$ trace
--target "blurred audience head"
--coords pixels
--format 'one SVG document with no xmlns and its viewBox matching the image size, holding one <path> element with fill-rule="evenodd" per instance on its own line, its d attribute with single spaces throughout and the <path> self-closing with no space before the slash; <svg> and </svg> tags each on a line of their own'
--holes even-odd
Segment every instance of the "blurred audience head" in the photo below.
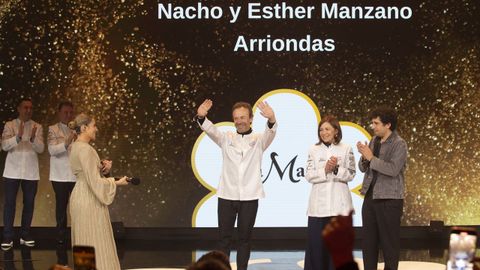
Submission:
<svg viewBox="0 0 480 270">
<path fill-rule="evenodd" d="M 188 270 L 231 270 L 231 268 L 228 256 L 224 253 L 220 251 L 215 250 L 207 253 L 200 257 L 197 262 L 191 265 L 186 269 Z"/>
</svg>

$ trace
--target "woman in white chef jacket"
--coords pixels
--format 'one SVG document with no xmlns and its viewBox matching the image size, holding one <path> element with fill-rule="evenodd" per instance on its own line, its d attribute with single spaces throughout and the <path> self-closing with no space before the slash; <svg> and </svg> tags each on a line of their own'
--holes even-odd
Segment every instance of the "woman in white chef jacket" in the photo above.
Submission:
<svg viewBox="0 0 480 270">
<path fill-rule="evenodd" d="M 309 150 L 305 179 L 312 185 L 307 213 L 308 217 L 308 242 L 305 257 L 305 270 L 333 270 L 334 266 L 331 257 L 323 243 L 322 234 L 323 229 L 329 222 L 332 217 L 339 215 L 348 215 L 353 208 L 351 194 L 347 183 L 355 177 L 355 162 L 353 152 L 351 146 L 341 143 L 342 133 L 339 122 L 334 116 L 329 115 L 323 117 L 318 127 L 318 132 L 319 142 L 311 147 Z"/>
</svg>

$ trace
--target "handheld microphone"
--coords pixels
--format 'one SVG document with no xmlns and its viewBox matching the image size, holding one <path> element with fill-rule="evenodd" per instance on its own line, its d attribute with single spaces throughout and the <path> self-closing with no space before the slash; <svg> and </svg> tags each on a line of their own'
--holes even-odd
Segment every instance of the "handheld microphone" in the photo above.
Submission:
<svg viewBox="0 0 480 270">
<path fill-rule="evenodd" d="M 141 179 L 136 177 L 127 177 L 127 182 L 130 184 L 135 185 L 139 185 L 141 181 Z M 121 179 L 122 178 L 116 177 L 114 177 L 115 181 L 117 181 Z"/>
</svg>

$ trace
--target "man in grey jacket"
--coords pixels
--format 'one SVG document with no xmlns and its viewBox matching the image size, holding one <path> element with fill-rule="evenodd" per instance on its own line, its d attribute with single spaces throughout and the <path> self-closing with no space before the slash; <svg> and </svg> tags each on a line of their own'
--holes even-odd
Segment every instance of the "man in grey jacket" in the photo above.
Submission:
<svg viewBox="0 0 480 270">
<path fill-rule="evenodd" d="M 371 125 L 374 132 L 374 136 L 368 145 L 357 142 L 357 148 L 362 156 L 359 162 L 359 169 L 365 173 L 361 193 L 365 196 L 362 208 L 363 234 L 362 244 L 364 265 L 365 270 L 377 269 L 379 245 L 383 252 L 385 263 L 385 269 L 392 270 L 398 269 L 400 246 L 400 226 L 403 210 L 404 188 L 404 178 L 407 156 L 407 143 L 396 133 L 397 121 L 397 114 L 393 109 L 386 107 L 380 107 L 370 112 Z"/>
</svg>

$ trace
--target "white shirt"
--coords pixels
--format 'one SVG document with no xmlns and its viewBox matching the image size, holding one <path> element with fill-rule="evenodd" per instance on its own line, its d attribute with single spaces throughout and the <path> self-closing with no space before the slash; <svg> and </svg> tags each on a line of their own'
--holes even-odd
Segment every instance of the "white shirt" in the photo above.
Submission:
<svg viewBox="0 0 480 270">
<path fill-rule="evenodd" d="M 42 126 L 32 120 L 30 120 L 24 123 L 24 130 L 21 142 L 17 142 L 17 136 L 21 121 L 18 118 L 10 121 L 6 122 L 2 135 L 2 149 L 8 152 L 6 159 L 3 176 L 7 178 L 27 180 L 39 180 L 40 178 L 39 174 L 38 155 L 44 151 L 43 132 Z M 37 127 L 34 143 L 30 142 L 30 137 L 33 126 Z"/>
<path fill-rule="evenodd" d="M 305 177 L 312 185 L 307 213 L 308 216 L 317 217 L 328 217 L 340 215 L 348 215 L 353 208 L 351 194 L 347 183 L 355 177 L 355 162 L 352 148 L 348 145 L 341 143 L 335 145 L 333 144 L 328 147 L 323 143 L 320 145 L 313 145 L 309 150 Z M 338 171 L 336 175 L 332 172 L 325 174 L 325 165 L 332 155 L 337 157 Z"/>
<path fill-rule="evenodd" d="M 49 179 L 52 181 L 61 182 L 74 182 L 76 181 L 70 166 L 69 155 L 71 144 L 69 146 L 67 150 L 65 143 L 67 139 L 73 132 L 68 126 L 60 122 L 49 127 L 48 137 L 47 141 L 48 145 L 48 150 L 50 154 L 50 175 Z"/>
<path fill-rule="evenodd" d="M 266 127 L 265 133 L 253 133 L 242 135 L 235 132 L 220 132 L 214 124 L 206 118 L 201 127 L 212 140 L 221 147 L 223 158 L 223 164 L 219 184 L 217 191 L 217 197 L 230 200 L 238 200 L 242 201 L 259 199 L 265 197 L 261 177 L 261 165 L 263 152 L 268 148 L 275 136 L 277 127 L 277 123 L 271 128 Z"/>
</svg>

